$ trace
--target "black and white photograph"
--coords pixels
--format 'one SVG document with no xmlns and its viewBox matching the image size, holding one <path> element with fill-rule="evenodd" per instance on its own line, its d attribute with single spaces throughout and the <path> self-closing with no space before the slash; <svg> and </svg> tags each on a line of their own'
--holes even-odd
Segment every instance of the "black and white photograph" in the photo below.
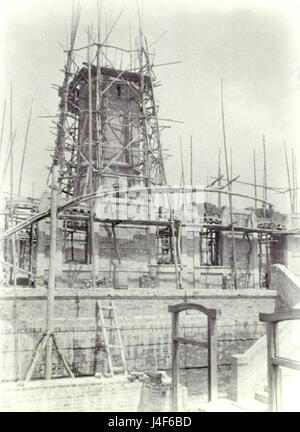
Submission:
<svg viewBox="0 0 300 432">
<path fill-rule="evenodd" d="M 300 121 L 300 0 L 1 0 L 0 9 L 0 412 L 93 412 L 107 414 L 99 424 L 107 430 L 155 430 L 165 428 L 192 430 L 194 413 L 221 413 L 300 412 L 300 208 L 299 197 Z"/>
</svg>

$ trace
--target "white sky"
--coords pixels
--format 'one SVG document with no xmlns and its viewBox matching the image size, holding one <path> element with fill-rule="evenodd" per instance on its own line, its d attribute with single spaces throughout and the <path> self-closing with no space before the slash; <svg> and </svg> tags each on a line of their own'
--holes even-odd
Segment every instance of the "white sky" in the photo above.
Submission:
<svg viewBox="0 0 300 432">
<path fill-rule="evenodd" d="M 181 175 L 179 153 L 179 136 L 182 136 L 184 148 L 185 176 L 190 176 L 189 139 L 192 134 L 194 143 L 193 166 L 195 184 L 204 184 L 208 175 L 217 175 L 218 148 L 223 146 L 220 106 L 220 79 L 224 79 L 225 112 L 228 146 L 233 150 L 233 175 L 241 175 L 241 180 L 253 181 L 252 151 L 255 147 L 257 156 L 258 183 L 262 183 L 262 134 L 266 135 L 268 166 L 268 184 L 275 186 L 287 186 L 283 141 L 286 140 L 289 156 L 293 146 L 299 161 L 300 69 L 299 35 L 300 1 L 271 1 L 153 0 L 143 0 L 143 29 L 150 44 L 166 30 L 165 35 L 155 44 L 156 64 L 178 61 L 183 63 L 154 69 L 162 85 L 156 92 L 160 105 L 160 117 L 183 121 L 184 124 L 171 123 L 172 128 L 164 131 L 162 136 L 164 145 L 174 157 L 166 162 L 168 183 L 179 183 Z M 4 100 L 9 100 L 9 85 L 13 84 L 13 121 L 17 131 L 15 143 L 15 192 L 17 187 L 19 169 L 31 97 L 35 98 L 21 194 L 31 194 L 33 181 L 35 185 L 35 197 L 44 191 L 48 172 L 44 167 L 50 165 L 50 154 L 45 149 L 54 145 L 55 137 L 49 133 L 50 120 L 37 117 L 46 114 L 45 109 L 52 114 L 57 113 L 58 101 L 57 93 L 51 87 L 52 83 L 62 85 L 64 56 L 60 44 L 66 47 L 66 34 L 70 24 L 72 0 L 1 0 L 1 42 L 1 62 L 0 83 L 2 116 Z M 102 0 L 102 23 L 110 28 L 121 9 L 125 9 L 110 38 L 110 42 L 125 47 L 129 46 L 129 22 L 133 38 L 137 33 L 137 11 L 136 0 Z M 86 27 L 92 24 L 96 30 L 97 0 L 83 0 L 82 14 L 77 46 L 86 45 Z M 4 166 L 8 142 L 9 118 L 7 109 L 1 158 Z M 271 194 L 270 199 L 283 210 L 287 209 L 288 197 L 281 203 L 278 195 Z M 254 194 L 250 188 L 235 186 L 234 191 Z M 8 191 L 8 169 L 4 189 Z M 248 206 L 249 202 L 236 202 Z"/>
</svg>

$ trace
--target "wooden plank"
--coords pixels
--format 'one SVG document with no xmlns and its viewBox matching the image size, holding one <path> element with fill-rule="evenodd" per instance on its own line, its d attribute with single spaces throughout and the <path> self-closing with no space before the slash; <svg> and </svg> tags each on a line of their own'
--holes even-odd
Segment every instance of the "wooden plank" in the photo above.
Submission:
<svg viewBox="0 0 300 432">
<path fill-rule="evenodd" d="M 121 356 L 122 364 L 125 372 L 126 374 L 127 368 L 127 364 L 125 354 L 125 347 L 124 347 L 121 335 L 120 328 L 117 315 L 116 312 L 113 301 L 111 301 L 112 310 L 114 322 L 117 335 L 117 339 L 118 343 L 121 348 Z"/>
<path fill-rule="evenodd" d="M 275 356 L 276 357 L 272 357 L 272 364 L 276 366 L 280 366 L 300 371 L 300 361 L 293 360 L 281 357 Z"/>
<path fill-rule="evenodd" d="M 97 304 L 100 322 L 101 324 L 104 342 L 105 349 L 106 351 L 108 364 L 109 370 L 112 374 L 113 376 L 113 367 L 110 349 L 110 346 L 109 346 L 107 333 L 105 328 L 105 324 L 103 312 L 100 301 L 98 301 Z"/>
<path fill-rule="evenodd" d="M 208 309 L 200 304 L 188 302 L 184 302 L 176 305 L 172 305 L 168 306 L 168 311 L 173 313 L 176 312 L 178 313 L 182 311 L 189 310 L 196 310 L 203 313 L 208 316 L 215 318 L 220 315 L 220 311 L 216 309 Z"/>
<path fill-rule="evenodd" d="M 282 321 L 295 320 L 300 319 L 300 310 L 295 309 L 291 309 L 293 310 L 280 312 L 270 313 L 260 313 L 259 316 L 259 320 L 263 322 L 273 322 L 273 323 Z"/>
<path fill-rule="evenodd" d="M 173 311 L 172 316 L 172 411 L 175 412 L 178 410 L 178 355 L 178 342 L 176 341 L 178 329 L 178 313 Z"/>
<path fill-rule="evenodd" d="M 208 348 L 208 344 L 207 342 L 199 341 L 201 340 L 192 339 L 184 337 L 176 337 L 176 342 L 185 344 L 189 344 L 198 346 L 204 348 Z"/>
<path fill-rule="evenodd" d="M 275 368 L 273 362 L 271 358 L 271 361 L 274 369 L 273 370 L 275 382 L 275 389 L 276 395 L 275 393 L 276 405 L 276 411 L 281 411 L 282 407 L 282 375 L 280 367 L 275 365 Z M 277 353 L 279 353 L 279 343 L 278 322 L 274 323 L 273 322 L 273 326 L 274 348 L 274 356 L 277 356 Z"/>
<path fill-rule="evenodd" d="M 71 378 L 75 378 L 75 377 L 66 359 L 60 350 L 57 343 L 55 336 L 52 333 L 52 337 L 54 345 L 58 354 L 58 355 L 62 361 L 65 368 L 67 372 L 71 377 Z"/>
<path fill-rule="evenodd" d="M 211 318 L 213 317 L 208 316 L 208 400 L 211 401 L 217 398 L 218 394 L 217 381 L 217 335 L 216 318 Z"/>
<path fill-rule="evenodd" d="M 24 378 L 25 382 L 28 382 L 31 378 L 34 371 L 34 369 L 38 362 L 42 353 L 46 346 L 51 335 L 47 334 L 43 334 L 39 341 L 38 342 L 34 350 L 31 360 L 31 362 L 27 371 Z"/>
<path fill-rule="evenodd" d="M 88 68 L 88 161 L 89 165 L 88 169 L 89 187 L 89 192 L 92 193 L 94 192 L 93 176 L 93 162 L 92 151 L 93 129 L 92 104 L 92 89 L 91 66 L 91 54 L 89 45 L 91 41 L 90 28 L 89 26 L 87 31 L 88 35 L 88 48 L 87 52 Z M 94 201 L 90 199 L 89 203 L 90 217 L 90 225 L 89 246 L 91 265 L 92 269 L 91 273 L 92 279 L 92 286 L 95 287 L 95 271 L 96 273 L 95 264 L 95 241 L 94 218 Z"/>
<path fill-rule="evenodd" d="M 268 378 L 268 406 L 270 412 L 277 412 L 276 385 L 276 366 L 272 364 L 272 359 L 275 355 L 275 347 L 274 328 L 274 324 L 271 322 L 267 322 L 267 356 Z"/>
</svg>

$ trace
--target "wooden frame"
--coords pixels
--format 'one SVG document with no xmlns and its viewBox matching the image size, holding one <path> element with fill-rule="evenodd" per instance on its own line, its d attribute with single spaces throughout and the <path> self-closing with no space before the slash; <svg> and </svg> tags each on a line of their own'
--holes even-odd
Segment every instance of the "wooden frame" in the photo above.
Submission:
<svg viewBox="0 0 300 432">
<path fill-rule="evenodd" d="M 172 396 L 172 411 L 177 411 L 178 407 L 178 351 L 179 353 L 178 347 L 179 343 L 196 345 L 202 348 L 207 348 L 208 352 L 208 397 L 209 401 L 217 398 L 217 324 L 216 326 L 217 316 L 221 315 L 219 310 L 213 309 L 208 309 L 202 305 L 194 303 L 185 302 L 183 303 L 169 306 L 168 310 L 172 315 Z M 178 336 L 179 320 L 179 313 L 187 310 L 196 310 L 203 313 L 207 316 L 207 330 L 208 338 L 207 342 Z"/>
<path fill-rule="evenodd" d="M 279 346 L 278 333 L 278 323 L 283 321 L 294 320 L 300 320 L 300 310 L 293 309 L 289 311 L 277 312 L 271 314 L 265 313 L 260 313 L 259 316 L 260 321 L 267 323 L 267 351 L 268 373 L 268 399 L 269 411 L 273 412 L 282 411 L 282 400 L 281 389 L 282 385 L 281 380 L 281 372 L 280 367 L 285 367 L 297 370 L 300 370 L 300 362 L 293 360 L 281 357 L 277 355 Z"/>
</svg>

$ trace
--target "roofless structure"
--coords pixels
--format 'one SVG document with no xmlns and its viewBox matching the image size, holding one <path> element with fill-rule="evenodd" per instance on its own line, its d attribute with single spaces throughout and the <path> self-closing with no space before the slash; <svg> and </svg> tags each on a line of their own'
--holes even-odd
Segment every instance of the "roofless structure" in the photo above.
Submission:
<svg viewBox="0 0 300 432">
<path fill-rule="evenodd" d="M 298 214 L 284 215 L 277 212 L 264 194 L 264 199 L 257 198 L 256 183 L 254 197 L 233 192 L 232 185 L 236 179 L 231 179 L 228 172 L 225 186 L 220 169 L 217 178 L 207 187 L 186 186 L 174 187 L 168 185 L 164 165 L 165 151 L 162 146 L 161 133 L 165 119 L 161 119 L 155 94 L 157 83 L 154 57 L 142 33 L 135 49 L 114 46 L 93 39 L 89 27 L 87 46 L 75 47 L 79 15 L 73 19 L 70 47 L 66 52 L 63 83 L 58 89 L 59 102 L 57 115 L 52 117 L 56 127 L 56 138 L 50 171 L 51 185 L 40 199 L 13 197 L 12 193 L 3 210 L 4 227 L 0 239 L 4 243 L 1 276 L 7 302 L 13 298 L 14 307 L 7 312 L 15 326 L 14 334 L 18 340 L 18 325 L 23 319 L 27 330 L 37 315 L 37 302 L 44 302 L 46 318 L 41 326 L 35 323 L 34 334 L 21 350 L 15 342 L 16 366 L 13 378 L 17 380 L 65 375 L 66 371 L 71 376 L 94 375 L 104 368 L 99 358 L 103 354 L 94 321 L 95 301 L 113 299 L 117 301 L 124 325 L 122 329 L 126 342 L 121 355 L 137 369 L 145 369 L 149 356 L 141 352 L 130 358 L 130 347 L 143 347 L 145 334 L 144 321 L 151 319 L 157 325 L 157 317 L 167 313 L 166 303 L 188 300 L 204 302 L 208 309 L 223 308 L 220 329 L 225 339 L 229 327 L 232 332 L 230 341 L 247 347 L 264 332 L 255 330 L 259 311 L 271 312 L 275 295 L 269 292 L 271 264 L 282 264 L 300 274 L 297 253 L 300 224 Z M 153 353 L 151 367 L 168 369 L 167 362 L 170 357 L 160 348 L 168 345 L 170 337 L 164 329 L 168 342 L 150 341 L 162 351 Z M 236 210 L 232 203 L 237 195 L 245 200 L 245 210 Z M 218 195 L 217 206 L 204 199 L 205 192 Z M 138 341 L 131 341 L 131 319 L 139 332 Z M 55 368 L 54 347 L 65 372 Z M 221 349 L 228 366 L 227 342 L 221 342 Z M 62 337 L 65 353 L 56 334 L 71 336 L 69 342 Z M 34 348 L 32 342 L 42 326 L 43 330 Z M 164 332 L 157 326 L 155 334 L 158 340 Z M 229 197 L 229 206 L 222 204 L 221 196 Z M 236 319 L 235 307 L 240 309 L 242 318 Z M 88 347 L 84 346 L 86 334 L 90 337 Z M 83 327 L 85 334 L 81 339 L 77 335 Z M 46 359 L 39 354 L 46 347 Z M 265 176 L 264 191 L 268 189 Z"/>
</svg>

